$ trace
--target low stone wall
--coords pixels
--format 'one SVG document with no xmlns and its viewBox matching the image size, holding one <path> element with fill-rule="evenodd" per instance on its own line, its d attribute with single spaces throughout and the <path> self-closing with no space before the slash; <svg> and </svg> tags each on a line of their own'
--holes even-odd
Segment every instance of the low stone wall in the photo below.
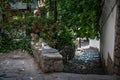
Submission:
<svg viewBox="0 0 120 80">
<path fill-rule="evenodd" d="M 58 54 L 60 53 L 54 53 L 56 54 L 51 53 L 53 54 L 49 53 L 51 54 L 47 53 L 48 54 L 44 53 L 42 54 L 41 55 L 41 65 L 40 65 L 43 72 L 57 72 L 55 71 L 59 72 L 57 71 L 62 71 L 62 67 L 63 67 L 62 63 L 62 59 L 60 55 Z"/>
<path fill-rule="evenodd" d="M 57 50 L 52 48 L 48 46 L 44 46 L 42 49 L 38 49 L 35 45 L 31 45 L 31 46 L 33 50 L 33 54 L 37 63 L 38 63 L 40 67 L 43 72 L 55 72 L 62 71 L 63 65 L 62 57 Z"/>
</svg>

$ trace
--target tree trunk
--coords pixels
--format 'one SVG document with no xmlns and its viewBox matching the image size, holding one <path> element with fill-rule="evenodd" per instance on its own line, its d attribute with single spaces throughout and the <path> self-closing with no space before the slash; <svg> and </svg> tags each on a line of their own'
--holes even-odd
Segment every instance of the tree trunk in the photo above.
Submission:
<svg viewBox="0 0 120 80">
<path fill-rule="evenodd" d="M 57 19 L 57 2 L 58 1 L 54 0 L 54 20 L 56 23 Z"/>
</svg>

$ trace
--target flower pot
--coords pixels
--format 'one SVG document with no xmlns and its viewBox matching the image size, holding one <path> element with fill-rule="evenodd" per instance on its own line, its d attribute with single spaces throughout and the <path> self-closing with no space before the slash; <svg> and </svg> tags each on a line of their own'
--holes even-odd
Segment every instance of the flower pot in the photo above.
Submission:
<svg viewBox="0 0 120 80">
<path fill-rule="evenodd" d="M 75 54 L 75 46 L 69 45 L 67 46 L 65 46 L 60 52 L 60 53 L 63 57 L 63 63 L 66 64 L 69 60 L 73 59 L 73 58 Z"/>
</svg>

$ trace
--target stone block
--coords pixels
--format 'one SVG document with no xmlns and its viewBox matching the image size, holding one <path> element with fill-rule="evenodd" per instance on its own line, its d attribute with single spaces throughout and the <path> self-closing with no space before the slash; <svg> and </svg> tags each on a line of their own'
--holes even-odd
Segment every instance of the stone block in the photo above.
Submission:
<svg viewBox="0 0 120 80">
<path fill-rule="evenodd" d="M 116 65 L 120 66 L 120 58 L 117 58 L 116 56 L 115 61 L 115 65 Z"/>
<path fill-rule="evenodd" d="M 42 53 L 41 56 L 41 68 L 43 72 L 55 72 L 62 71 L 63 66 L 62 57 L 59 53 L 49 53 L 51 54 L 47 53 Z"/>
<path fill-rule="evenodd" d="M 37 62 L 39 63 L 40 62 L 41 50 L 36 48 L 33 48 L 33 54 L 36 61 Z"/>
<path fill-rule="evenodd" d="M 120 53 L 119 52 L 120 50 L 116 50 L 115 52 L 115 56 L 116 58 L 120 58 Z"/>
<path fill-rule="evenodd" d="M 62 60 L 61 60 L 54 62 L 54 69 L 57 71 L 62 71 L 63 65 L 63 64 Z"/>
<path fill-rule="evenodd" d="M 115 66 L 114 71 L 115 74 L 120 75 L 120 66 Z"/>
<path fill-rule="evenodd" d="M 41 49 L 38 48 L 33 45 L 31 45 L 31 47 L 33 50 L 33 54 L 35 59 L 39 65 L 42 71 L 45 72 L 55 72 L 62 71 L 63 65 L 62 55 L 59 54 L 58 50 L 55 49 L 48 46 L 45 46 Z"/>
</svg>

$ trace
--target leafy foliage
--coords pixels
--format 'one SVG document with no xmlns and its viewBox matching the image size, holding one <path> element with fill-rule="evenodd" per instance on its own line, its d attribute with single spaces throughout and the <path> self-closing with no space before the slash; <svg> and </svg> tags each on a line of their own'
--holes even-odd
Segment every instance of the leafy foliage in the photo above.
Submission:
<svg viewBox="0 0 120 80">
<path fill-rule="evenodd" d="M 73 45 L 74 34 L 76 34 L 78 38 L 79 37 L 87 37 L 92 38 L 99 37 L 99 28 L 98 24 L 99 14 L 99 5 L 100 1 L 98 0 L 57 0 L 57 4 L 58 16 L 57 14 L 58 19 L 56 22 L 54 19 L 54 14 L 53 9 L 54 11 L 54 5 L 52 0 L 47 0 L 44 8 L 39 9 L 37 14 L 35 14 L 36 16 L 35 18 L 34 13 L 28 10 L 24 12 L 23 12 L 18 9 L 17 8 L 14 12 L 11 8 L 9 2 L 15 3 L 17 1 L 15 0 L 1 0 L 0 3 L 0 14 L 3 14 L 1 15 L 0 16 L 0 27 L 1 31 L 0 38 L 0 51 L 6 51 L 15 49 L 20 48 L 30 50 L 30 33 L 32 32 L 37 34 L 45 40 L 49 45 L 54 47 L 60 50 L 64 48 L 65 45 Z M 26 3 L 29 5 L 35 1 L 38 1 L 36 0 L 19 0 Z M 17 42 L 13 40 L 16 39 L 23 39 L 19 42 Z M 49 16 L 46 16 L 46 13 L 49 12 Z M 20 33 L 24 33 L 25 31 L 25 35 Z"/>
<path fill-rule="evenodd" d="M 58 5 L 59 21 L 60 19 L 63 23 L 65 25 L 70 28 L 72 28 L 79 38 L 80 37 L 85 37 L 92 38 L 99 37 L 99 28 L 98 24 L 99 18 L 100 14 L 99 16 L 100 0 L 58 0 Z"/>
<path fill-rule="evenodd" d="M 34 14 L 29 12 L 30 11 L 21 12 L 21 11 L 17 9 L 13 11 L 10 6 L 9 3 L 9 1 L 7 0 L 3 0 L 5 1 L 0 1 L 1 5 L 0 6 L 0 15 L 1 13 L 0 18 L 0 52 L 6 52 L 16 49 L 18 49 L 29 50 L 27 51 L 31 52 L 30 45 L 30 36 L 31 24 L 32 26 L 31 21 L 32 20 L 28 20 L 34 18 L 29 16 Z"/>
</svg>

